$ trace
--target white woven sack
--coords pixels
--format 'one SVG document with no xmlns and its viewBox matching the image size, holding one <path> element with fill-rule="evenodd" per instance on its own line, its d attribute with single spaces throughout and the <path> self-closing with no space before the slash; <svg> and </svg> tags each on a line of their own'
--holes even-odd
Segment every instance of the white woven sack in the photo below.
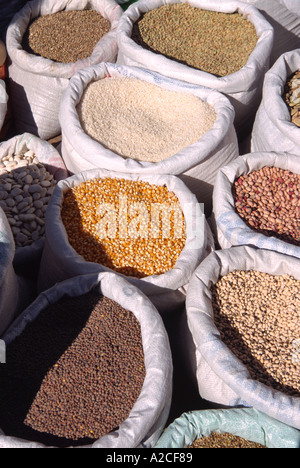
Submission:
<svg viewBox="0 0 300 468">
<path fill-rule="evenodd" d="M 300 281 L 300 260 L 289 256 L 266 250 L 242 246 L 213 252 L 202 262 L 195 272 L 190 282 L 187 294 L 186 307 L 187 318 L 192 340 L 186 340 L 186 346 L 194 350 L 196 361 L 196 367 L 195 371 L 200 395 L 207 400 L 225 406 L 250 406 L 262 412 L 275 419 L 300 430 L 300 397 L 292 397 L 252 379 L 246 367 L 229 349 L 221 339 L 220 334 L 214 323 L 211 301 L 211 286 L 217 282 L 220 276 L 224 276 L 235 270 L 255 270 L 274 275 L 290 274 Z"/>
<path fill-rule="evenodd" d="M 28 323 L 34 321 L 41 311 L 50 305 L 54 304 L 64 297 L 77 297 L 94 289 L 105 296 L 113 300 L 134 314 L 140 323 L 143 345 L 146 375 L 141 392 L 128 417 L 118 428 L 97 440 L 90 445 L 78 448 L 149 448 L 154 446 L 165 426 L 169 413 L 172 397 L 172 382 L 173 368 L 172 359 L 168 336 L 161 317 L 151 302 L 136 288 L 119 276 L 113 273 L 101 273 L 82 276 L 63 282 L 44 292 L 13 322 L 3 337 L 6 344 L 10 343 L 16 336 L 20 335 Z M 37 442 L 27 441 L 11 436 L 5 436 L 0 428 L 0 448 L 53 448 Z"/>
<path fill-rule="evenodd" d="M 0 144 L 0 161 L 5 156 L 12 154 L 17 154 L 31 150 L 34 152 L 37 158 L 47 169 L 51 173 L 57 181 L 68 177 L 68 172 L 60 155 L 53 145 L 29 133 L 24 133 L 24 134 L 16 136 Z M 15 251 L 14 264 L 15 268 L 21 268 L 29 262 L 29 264 L 40 257 L 44 244 L 44 237 L 32 243 L 30 246 L 21 247 L 17 247 Z"/>
<path fill-rule="evenodd" d="M 293 12 L 296 16 L 300 17 L 300 5 L 299 0 L 280 0 L 280 1 L 289 11 Z"/>
<path fill-rule="evenodd" d="M 39 292 L 52 287 L 55 283 L 79 275 L 112 270 L 99 264 L 86 261 L 70 246 L 66 232 L 61 219 L 61 206 L 64 192 L 69 188 L 77 186 L 88 179 L 109 177 L 143 181 L 158 185 L 164 185 L 178 197 L 182 209 L 185 216 L 187 237 L 185 246 L 180 255 L 173 269 L 161 275 L 153 275 L 140 279 L 126 276 L 125 278 L 136 286 L 150 298 L 159 311 L 170 311 L 182 305 L 185 299 L 186 287 L 193 272 L 206 255 L 214 248 L 212 234 L 195 196 L 191 193 L 182 181 L 174 176 L 149 175 L 145 176 L 112 172 L 100 169 L 86 171 L 59 182 L 54 191 L 46 215 L 46 239 L 40 266 L 38 286 Z"/>
<path fill-rule="evenodd" d="M 300 130 L 296 125 L 291 122 L 291 116 L 287 105 L 284 100 L 283 96 L 284 88 L 289 76 L 300 69 L 300 47 L 299 49 L 283 54 L 276 62 L 266 75 L 263 87 L 263 97 L 256 116 L 251 137 L 251 151 L 255 152 L 262 151 L 272 151 L 287 152 L 293 154 L 300 155 Z"/>
<path fill-rule="evenodd" d="M 6 215 L 0 206 L 0 336 L 10 324 L 14 317 L 19 312 L 20 300 L 20 289 L 17 276 L 15 273 L 13 266 L 13 262 L 15 251 L 15 245 L 11 230 Z"/>
<path fill-rule="evenodd" d="M 299 0 L 243 0 L 243 1 L 256 7 L 265 17 L 272 26 L 274 30 L 274 43 L 270 58 L 270 65 L 272 66 L 277 59 L 285 52 L 290 51 L 299 47 L 300 37 L 300 24 L 299 20 L 300 10 L 300 5 Z"/>
<path fill-rule="evenodd" d="M 68 84 L 70 77 L 79 69 L 105 61 L 115 61 L 117 54 L 116 28 L 123 11 L 120 5 L 114 0 L 59 0 L 54 2 L 50 0 L 31 0 L 14 17 L 7 30 L 6 43 L 10 64 L 8 68 L 10 83 L 12 107 L 17 133 L 29 132 L 47 140 L 60 134 L 60 127 L 58 119 L 59 106 L 62 94 Z M 63 64 L 42 57 L 29 54 L 22 49 L 22 38 L 31 20 L 37 17 L 58 12 L 64 10 L 83 10 L 86 6 L 95 10 L 111 22 L 111 30 L 101 38 L 95 47 L 91 56 L 84 60 L 79 60 L 74 63 Z"/>
<path fill-rule="evenodd" d="M 219 171 L 214 189 L 213 200 L 213 213 L 212 217 L 213 221 L 212 225 L 221 248 L 228 248 L 233 246 L 246 245 L 275 251 L 296 257 L 300 259 L 300 247 L 286 242 L 276 237 L 270 237 L 252 230 L 239 215 L 235 208 L 234 198 L 232 194 L 232 187 L 236 178 L 240 176 L 262 168 L 265 166 L 276 167 L 293 172 L 300 175 L 300 160 L 299 156 L 284 153 L 266 152 L 259 152 L 257 153 L 252 153 L 241 156 L 234 162 L 223 168 Z"/>
<path fill-rule="evenodd" d="M 256 46 L 249 58 L 247 64 L 238 72 L 219 78 L 211 74 L 198 70 L 142 48 L 131 39 L 131 34 L 133 25 L 143 13 L 154 9 L 166 4 L 177 3 L 186 3 L 185 0 L 140 0 L 125 11 L 119 23 L 117 30 L 118 52 L 117 64 L 143 67 L 160 73 L 167 76 L 217 90 L 228 96 L 235 108 L 235 124 L 239 138 L 245 137 L 248 133 L 261 99 L 261 91 L 264 75 L 269 67 L 270 56 L 273 45 L 273 28 L 260 12 L 253 6 L 234 0 L 187 0 L 190 5 L 194 7 L 227 13 L 239 12 L 249 19 L 254 25 L 259 38 Z"/>
<path fill-rule="evenodd" d="M 6 86 L 4 80 L 0 80 L 0 132 L 2 127 L 6 116 L 7 108 L 8 96 L 6 92 Z"/>
<path fill-rule="evenodd" d="M 70 81 L 69 85 L 63 96 L 60 108 L 59 118 L 62 130 L 62 140 L 61 153 L 67 167 L 71 174 L 98 167 L 126 173 L 145 174 L 170 174 L 179 176 L 197 197 L 200 203 L 204 203 L 206 213 L 211 212 L 213 186 L 218 169 L 238 157 L 239 151 L 235 129 L 233 124 L 234 116 L 234 110 L 228 99 L 217 91 L 208 89 L 165 77 L 156 73 L 137 68 L 104 63 L 78 72 Z M 169 90 L 194 94 L 214 107 L 217 114 L 217 119 L 212 129 L 208 131 L 195 143 L 185 148 L 161 162 L 151 163 L 122 157 L 108 149 L 86 134 L 81 125 L 76 108 L 84 91 L 91 81 L 102 79 L 108 76 L 123 76 L 136 78 Z"/>
</svg>

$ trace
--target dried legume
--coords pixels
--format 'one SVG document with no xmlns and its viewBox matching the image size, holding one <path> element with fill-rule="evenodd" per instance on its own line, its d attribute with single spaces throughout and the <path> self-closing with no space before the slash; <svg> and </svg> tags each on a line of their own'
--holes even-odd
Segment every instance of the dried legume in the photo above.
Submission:
<svg viewBox="0 0 300 468">
<path fill-rule="evenodd" d="M 6 364 L 0 365 L 0 426 L 7 435 L 12 435 L 60 447 L 90 443 L 119 426 L 128 416 L 141 391 L 145 376 L 144 358 L 140 325 L 133 313 L 123 308 L 114 301 L 102 296 L 94 290 L 84 295 L 73 298 L 64 298 L 44 309 L 35 320 L 27 324 L 23 332 L 8 345 L 6 351 Z"/>
<path fill-rule="evenodd" d="M 221 335 L 221 339 L 228 347 L 246 366 L 252 378 L 290 395 L 299 397 L 300 388 L 300 281 L 287 274 L 276 276 L 253 270 L 247 271 L 234 271 L 222 277 L 212 288 L 212 301 L 215 323 Z"/>
<path fill-rule="evenodd" d="M 40 163 L 32 150 L 27 152 L 18 154 L 9 154 L 3 157 L 0 163 L 0 205 L 7 217 L 15 240 L 16 247 L 23 247 L 28 246 L 44 236 L 45 230 L 45 213 L 54 189 L 56 185 L 56 181 L 52 175 L 41 162 Z"/>
<path fill-rule="evenodd" d="M 136 23 L 134 23 L 131 37 L 138 44 L 145 48 L 200 70 L 219 76 L 224 76 L 238 71 L 246 64 L 257 43 L 258 38 L 254 25 L 240 14 L 236 13 L 231 14 L 204 10 L 191 6 L 187 3 L 180 3 L 176 4 L 167 4 L 143 14 Z"/>
<path fill-rule="evenodd" d="M 292 74 L 293 75 L 289 77 L 285 86 L 284 93 L 284 99 L 290 111 L 291 117 L 291 121 L 298 127 L 300 127 L 300 70 Z"/>
<path fill-rule="evenodd" d="M 138 79 L 132 78 L 118 77 L 98 80 L 87 87 L 77 108 L 82 127 L 87 134 L 108 148 L 121 156 L 143 161 L 157 162 L 165 159 L 199 140 L 203 134 L 213 127 L 216 117 L 214 108 L 194 95 L 181 92 L 170 91 Z"/>
<path fill-rule="evenodd" d="M 247 440 L 241 437 L 228 433 L 220 433 L 214 432 L 208 436 L 203 436 L 197 439 L 189 446 L 186 448 L 267 448 L 260 444 L 253 442 Z"/>
<path fill-rule="evenodd" d="M 300 246 L 300 175 L 280 168 L 264 166 L 263 168 L 241 176 L 236 180 L 233 186 L 233 191 L 236 209 L 239 214 L 252 229 L 260 232 L 268 236 L 274 236 L 287 242 Z"/>
<path fill-rule="evenodd" d="M 143 277 L 166 272 L 173 268 L 185 244 L 186 238 L 184 218 L 179 201 L 175 194 L 169 191 L 166 186 L 161 186 L 141 181 L 136 181 L 114 178 L 96 178 L 87 181 L 65 192 L 61 210 L 61 216 L 70 244 L 78 254 L 87 261 L 99 263 L 116 271 L 128 276 Z M 155 217 L 162 208 L 162 219 Z M 103 212 L 99 212 L 99 207 L 106 208 Z"/>
<path fill-rule="evenodd" d="M 103 35 L 109 31 L 111 26 L 109 21 L 96 11 L 92 10 L 72 11 L 61 11 L 36 18 L 29 26 L 23 38 L 23 48 L 30 52 L 51 60 L 63 63 L 68 63 L 87 58 L 92 54 L 94 48 Z"/>
</svg>

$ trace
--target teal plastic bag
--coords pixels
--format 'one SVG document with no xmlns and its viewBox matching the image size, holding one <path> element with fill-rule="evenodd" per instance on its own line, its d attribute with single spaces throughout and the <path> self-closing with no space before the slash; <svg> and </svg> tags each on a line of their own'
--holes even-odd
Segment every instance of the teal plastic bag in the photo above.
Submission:
<svg viewBox="0 0 300 468">
<path fill-rule="evenodd" d="M 231 409 L 223 409 L 201 410 L 193 411 L 184 413 L 165 429 L 154 448 L 185 448 L 190 445 L 198 438 L 204 436 L 208 436 L 213 432 L 217 432 L 222 433 L 226 432 L 243 438 L 249 441 L 261 444 L 269 448 L 300 448 L 300 431 L 274 419 L 252 408 L 236 408 Z"/>
</svg>

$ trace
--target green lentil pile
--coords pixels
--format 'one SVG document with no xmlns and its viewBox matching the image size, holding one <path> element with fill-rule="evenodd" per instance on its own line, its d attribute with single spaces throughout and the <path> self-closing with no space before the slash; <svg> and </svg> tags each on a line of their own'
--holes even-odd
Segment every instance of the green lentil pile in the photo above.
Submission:
<svg viewBox="0 0 300 468">
<path fill-rule="evenodd" d="M 228 75 L 238 71 L 246 64 L 257 43 L 258 37 L 254 25 L 240 14 L 236 13 L 232 14 L 205 10 L 190 6 L 187 2 L 177 4 L 167 4 L 143 14 L 133 26 L 131 38 L 142 47 L 197 69 L 210 73 L 219 77 Z"/>
<path fill-rule="evenodd" d="M 293 74 L 289 77 L 285 86 L 284 93 L 283 97 L 289 109 L 291 116 L 291 121 L 298 127 L 300 127 L 300 70 Z"/>
<path fill-rule="evenodd" d="M 221 335 L 221 339 L 228 347 L 246 366 L 252 378 L 261 382 L 268 386 L 292 396 L 300 397 L 300 389 L 299 345 L 300 341 L 300 282 L 289 275 L 271 275 L 253 270 L 247 271 L 234 271 L 222 277 L 212 288 L 212 302 L 215 323 Z"/>
<path fill-rule="evenodd" d="M 145 376 L 144 358 L 140 325 L 133 313 L 120 306 L 115 302 L 93 291 L 75 298 L 64 298 L 43 310 L 34 321 L 28 324 L 22 333 L 6 346 L 6 364 L 0 365 L 0 426 L 6 435 L 16 436 L 54 446 L 65 447 L 73 445 L 88 444 L 117 428 L 128 416 L 141 391 Z"/>
<path fill-rule="evenodd" d="M 189 446 L 186 448 L 268 448 L 258 443 L 249 441 L 241 437 L 228 433 L 220 433 L 214 432 L 208 436 L 203 436 L 197 439 Z"/>
<path fill-rule="evenodd" d="M 33 20 L 27 29 L 22 42 L 23 49 L 29 52 L 60 63 L 72 63 L 89 57 L 92 53 L 94 48 L 103 35 L 109 32 L 111 26 L 109 21 L 96 11 L 92 10 L 76 10 L 72 11 L 60 11 L 56 13 L 41 16 Z"/>
</svg>

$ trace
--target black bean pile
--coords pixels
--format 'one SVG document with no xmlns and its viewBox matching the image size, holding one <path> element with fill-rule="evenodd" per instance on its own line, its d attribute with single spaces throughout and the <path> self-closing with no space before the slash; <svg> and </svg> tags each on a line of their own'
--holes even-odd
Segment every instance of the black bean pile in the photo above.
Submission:
<svg viewBox="0 0 300 468">
<path fill-rule="evenodd" d="M 6 364 L 0 364 L 0 426 L 6 435 L 16 436 L 59 447 L 64 447 L 88 444 L 117 428 L 128 416 L 141 391 L 145 376 L 144 358 L 140 326 L 134 314 L 109 299 L 92 291 L 87 294 L 76 298 L 65 298 L 53 305 L 48 306 L 32 323 L 28 324 L 23 332 L 6 347 Z"/>
</svg>

